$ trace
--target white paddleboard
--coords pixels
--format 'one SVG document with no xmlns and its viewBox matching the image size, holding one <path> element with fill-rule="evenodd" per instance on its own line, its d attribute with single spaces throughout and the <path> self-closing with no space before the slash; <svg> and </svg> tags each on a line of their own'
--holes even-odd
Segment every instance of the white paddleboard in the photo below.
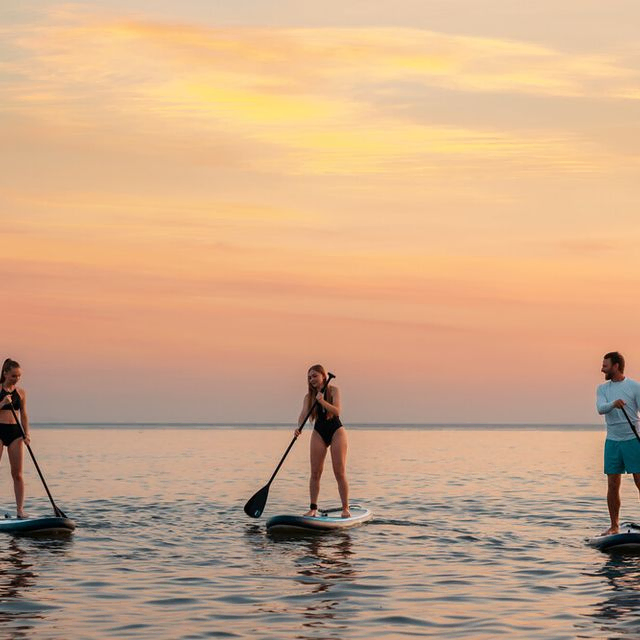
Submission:
<svg viewBox="0 0 640 640">
<path fill-rule="evenodd" d="M 315 517 L 300 515 L 290 515 L 286 514 L 273 516 L 266 523 L 267 531 L 272 532 L 323 532 L 346 529 L 358 526 L 368 521 L 373 517 L 373 513 L 368 509 L 359 505 L 350 505 L 351 516 L 345 519 L 340 516 L 341 508 L 326 510 L 319 510 L 319 515 Z"/>
<path fill-rule="evenodd" d="M 594 537 L 587 540 L 587 544 L 602 551 L 632 550 L 636 550 L 640 551 L 640 524 L 629 522 L 623 522 L 619 528 L 619 533 L 599 536 Z"/>
</svg>

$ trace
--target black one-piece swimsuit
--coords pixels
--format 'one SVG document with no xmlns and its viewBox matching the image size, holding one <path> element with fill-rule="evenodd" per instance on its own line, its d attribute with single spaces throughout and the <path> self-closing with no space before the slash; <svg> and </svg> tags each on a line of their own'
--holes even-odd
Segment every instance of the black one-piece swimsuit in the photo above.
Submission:
<svg viewBox="0 0 640 640">
<path fill-rule="evenodd" d="M 332 418 L 328 418 L 328 413 L 326 409 L 320 405 L 319 405 L 316 419 L 314 425 L 314 430 L 317 431 L 322 438 L 327 447 L 331 445 L 333 436 L 336 431 L 343 426 L 338 416 L 333 416 Z"/>
</svg>

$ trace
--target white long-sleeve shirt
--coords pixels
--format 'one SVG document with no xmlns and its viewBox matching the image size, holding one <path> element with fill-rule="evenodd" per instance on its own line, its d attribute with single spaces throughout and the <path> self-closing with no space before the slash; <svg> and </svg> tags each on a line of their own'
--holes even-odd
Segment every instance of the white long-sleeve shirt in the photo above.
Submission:
<svg viewBox="0 0 640 640">
<path fill-rule="evenodd" d="M 638 423 L 638 414 L 640 407 L 640 383 L 626 377 L 618 382 L 608 381 L 597 387 L 597 400 L 596 404 L 598 413 L 605 416 L 607 431 L 607 439 L 620 441 L 636 438 L 621 409 L 613 408 L 614 401 L 618 399 L 624 400 L 626 413 L 637 429 Z"/>
</svg>

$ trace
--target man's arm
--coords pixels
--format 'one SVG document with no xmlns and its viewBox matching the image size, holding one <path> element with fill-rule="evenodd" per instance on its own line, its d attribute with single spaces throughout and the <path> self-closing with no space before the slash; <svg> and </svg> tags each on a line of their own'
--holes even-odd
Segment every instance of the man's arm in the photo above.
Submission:
<svg viewBox="0 0 640 640">
<path fill-rule="evenodd" d="M 615 402 L 608 402 L 604 394 L 604 385 L 599 385 L 597 389 L 597 398 L 596 405 L 598 413 L 601 415 L 609 413 L 615 406 Z"/>
</svg>

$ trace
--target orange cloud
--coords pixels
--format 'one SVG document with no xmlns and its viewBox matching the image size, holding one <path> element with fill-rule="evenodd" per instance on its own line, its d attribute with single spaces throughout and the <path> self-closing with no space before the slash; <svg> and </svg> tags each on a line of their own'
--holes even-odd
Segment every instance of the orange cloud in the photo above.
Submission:
<svg viewBox="0 0 640 640">
<path fill-rule="evenodd" d="M 98 139 L 101 123 L 123 130 L 105 135 L 103 144 L 127 145 L 126 130 L 135 130 L 140 139 L 175 136 L 196 158 L 206 139 L 219 146 L 226 136 L 252 169 L 316 175 L 439 173 L 442 162 L 448 172 L 450 159 L 475 167 L 508 163 L 512 170 L 581 172 L 601 169 L 612 161 L 587 140 L 569 132 L 495 129 L 425 123 L 387 114 L 370 89 L 384 83 L 389 91 L 405 82 L 419 82 L 425 86 L 472 93 L 498 92 L 544 96 L 619 96 L 640 75 L 611 56 L 569 54 L 526 43 L 457 36 L 410 29 L 293 29 L 205 28 L 134 21 L 89 19 L 86 15 L 80 20 L 51 24 L 10 39 L 28 56 L 16 69 L 26 80 L 14 83 L 10 106 L 54 126 L 75 128 L 73 138 L 80 138 L 84 126 Z"/>
</svg>

